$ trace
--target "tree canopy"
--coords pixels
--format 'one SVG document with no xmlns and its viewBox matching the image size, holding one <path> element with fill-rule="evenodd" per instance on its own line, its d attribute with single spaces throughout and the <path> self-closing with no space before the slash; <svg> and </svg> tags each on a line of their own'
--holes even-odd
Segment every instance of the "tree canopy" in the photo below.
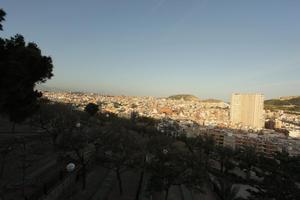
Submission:
<svg viewBox="0 0 300 200">
<path fill-rule="evenodd" d="M 99 110 L 99 106 L 96 104 L 92 103 L 88 103 L 85 108 L 84 110 L 90 115 L 92 116 L 96 114 Z"/>
<path fill-rule="evenodd" d="M 53 76 L 52 72 L 53 66 L 51 57 L 42 55 L 41 51 L 37 44 L 32 42 L 26 43 L 24 38 L 20 33 L 8 39 L 0 38 L 0 91 L 1 95 L 0 100 L 0 113 L 9 117 L 12 122 L 21 122 L 29 116 L 34 113 L 37 107 L 37 99 L 43 95 L 40 92 L 36 91 L 35 87 L 37 83 L 42 83 L 49 79 Z M 0 22 L 4 20 L 5 12 L 0 9 Z"/>
<path fill-rule="evenodd" d="M 3 30 L 3 27 L 1 23 L 3 21 L 5 21 L 5 18 L 4 18 L 6 14 L 4 10 L 2 9 L 0 9 L 0 30 Z"/>
</svg>

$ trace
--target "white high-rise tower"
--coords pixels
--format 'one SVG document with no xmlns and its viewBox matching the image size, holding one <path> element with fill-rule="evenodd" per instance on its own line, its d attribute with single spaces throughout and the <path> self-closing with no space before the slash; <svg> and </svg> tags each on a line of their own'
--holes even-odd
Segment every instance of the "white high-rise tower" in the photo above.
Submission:
<svg viewBox="0 0 300 200">
<path fill-rule="evenodd" d="M 260 129 L 264 127 L 264 96 L 261 94 L 242 94 L 234 93 L 236 94 L 232 94 L 231 101 L 230 117 L 232 125 L 233 124 L 240 124 L 243 126 L 248 126 L 249 128 L 253 128 Z"/>
</svg>

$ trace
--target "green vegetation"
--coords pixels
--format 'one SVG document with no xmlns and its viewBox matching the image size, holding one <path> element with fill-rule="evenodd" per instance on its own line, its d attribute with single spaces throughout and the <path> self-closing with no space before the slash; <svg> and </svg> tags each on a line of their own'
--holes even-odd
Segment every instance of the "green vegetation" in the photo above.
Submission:
<svg viewBox="0 0 300 200">
<path fill-rule="evenodd" d="M 193 95 L 185 94 L 182 94 L 178 95 L 173 95 L 168 97 L 168 99 L 174 100 L 178 100 L 193 101 L 197 101 L 201 100 L 197 97 Z"/>
<path fill-rule="evenodd" d="M 37 110 L 37 101 L 42 94 L 34 89 L 37 83 L 42 83 L 49 79 L 53 76 L 52 72 L 53 66 L 51 57 L 43 56 L 38 46 L 34 42 L 26 43 L 22 35 L 18 34 L 8 39 L 0 38 L 0 91 L 1 94 L 0 99 L 0 114 L 8 116 L 13 123 L 18 123 L 23 121 Z M 5 12 L 0 8 L 0 22 L 4 20 Z M 2 30 L 2 26 L 0 23 L 0 30 Z"/>
<path fill-rule="evenodd" d="M 283 99 L 274 99 L 266 100 L 265 103 L 265 109 L 272 110 L 278 110 L 291 111 L 300 112 L 300 97 L 293 97 L 295 98 Z"/>
</svg>

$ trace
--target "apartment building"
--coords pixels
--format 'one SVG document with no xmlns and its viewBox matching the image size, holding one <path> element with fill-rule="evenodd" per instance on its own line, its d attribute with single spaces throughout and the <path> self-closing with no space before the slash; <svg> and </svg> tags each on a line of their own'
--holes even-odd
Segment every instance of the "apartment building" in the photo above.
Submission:
<svg viewBox="0 0 300 200">
<path fill-rule="evenodd" d="M 232 124 L 237 126 L 249 128 L 247 129 L 262 129 L 264 126 L 264 96 L 261 94 L 242 94 L 234 93 L 236 94 L 232 94 L 231 100 L 230 115 L 230 119 Z"/>
</svg>

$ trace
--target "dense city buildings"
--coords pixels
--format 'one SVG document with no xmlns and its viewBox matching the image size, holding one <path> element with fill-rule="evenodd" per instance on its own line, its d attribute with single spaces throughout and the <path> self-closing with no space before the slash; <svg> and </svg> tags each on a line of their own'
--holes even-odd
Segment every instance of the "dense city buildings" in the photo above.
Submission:
<svg viewBox="0 0 300 200">
<path fill-rule="evenodd" d="M 230 117 L 231 123 L 239 126 L 257 129 L 261 129 L 263 128 L 265 123 L 264 118 L 264 96 L 261 94 L 232 94 L 231 100 Z"/>
<path fill-rule="evenodd" d="M 77 109 L 83 110 L 88 103 L 94 103 L 98 105 L 101 113 L 113 113 L 120 117 L 131 118 L 133 113 L 139 116 L 149 117 L 160 121 L 156 128 L 163 132 L 174 133 L 179 134 L 184 133 L 191 137 L 199 135 L 208 134 L 213 137 L 218 145 L 227 146 L 234 148 L 240 148 L 244 146 L 254 146 L 258 152 L 271 156 L 276 152 L 286 151 L 291 155 L 300 155 L 300 115 L 281 111 L 263 110 L 263 95 L 257 94 L 248 94 L 244 95 L 238 94 L 233 94 L 233 104 L 231 105 L 221 101 L 209 100 L 186 100 L 180 99 L 176 100 L 168 98 L 143 97 L 127 96 L 116 96 L 102 95 L 93 93 L 63 92 L 44 92 L 44 96 L 50 100 L 59 102 L 72 104 Z M 233 123 L 230 119 L 230 113 L 234 120 L 239 120 L 237 124 Z M 240 122 L 245 122 L 242 126 Z"/>
</svg>

